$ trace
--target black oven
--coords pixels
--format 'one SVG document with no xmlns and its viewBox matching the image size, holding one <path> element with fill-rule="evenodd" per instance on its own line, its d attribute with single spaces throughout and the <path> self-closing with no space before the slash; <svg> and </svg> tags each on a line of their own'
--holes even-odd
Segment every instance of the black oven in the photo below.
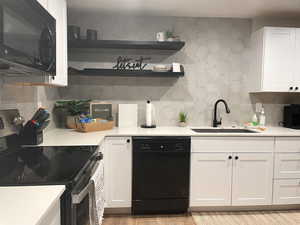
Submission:
<svg viewBox="0 0 300 225">
<path fill-rule="evenodd" d="M 0 73 L 7 75 L 32 75 L 55 76 L 56 70 L 56 20 L 35 0 L 0 0 Z"/>
<path fill-rule="evenodd" d="M 84 173 L 78 175 L 79 178 L 75 185 L 69 193 L 68 191 L 60 203 L 64 204 L 62 208 L 62 214 L 65 218 L 62 218 L 62 224 L 71 225 L 94 225 L 97 215 L 95 215 L 95 212 L 92 207 L 96 207 L 92 199 L 95 197 L 95 191 L 93 182 L 91 182 L 91 177 L 100 166 L 100 171 L 102 171 L 100 180 L 101 180 L 102 185 L 99 189 L 104 189 L 104 165 L 102 161 L 103 157 L 102 153 L 97 153 L 94 157 L 93 156 L 87 166 L 84 170 L 80 170 Z M 101 203 L 104 210 L 104 195 L 101 195 Z M 66 219 L 66 221 L 63 220 Z"/>
</svg>

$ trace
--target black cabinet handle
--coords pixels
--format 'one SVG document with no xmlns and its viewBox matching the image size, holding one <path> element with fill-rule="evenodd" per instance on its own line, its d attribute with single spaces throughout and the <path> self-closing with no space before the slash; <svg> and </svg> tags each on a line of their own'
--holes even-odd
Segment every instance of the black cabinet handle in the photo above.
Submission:
<svg viewBox="0 0 300 225">
<path fill-rule="evenodd" d="M 236 155 L 235 160 L 238 160 L 240 158 L 237 156 Z"/>
<path fill-rule="evenodd" d="M 300 88 L 296 87 L 295 86 L 295 90 L 298 90 Z"/>
<path fill-rule="evenodd" d="M 290 87 L 289 90 L 293 90 L 293 87 Z"/>
<path fill-rule="evenodd" d="M 232 156 L 229 156 L 228 159 L 231 160 L 232 158 Z"/>
<path fill-rule="evenodd" d="M 130 143 L 130 139 L 127 139 L 127 143 Z"/>
</svg>

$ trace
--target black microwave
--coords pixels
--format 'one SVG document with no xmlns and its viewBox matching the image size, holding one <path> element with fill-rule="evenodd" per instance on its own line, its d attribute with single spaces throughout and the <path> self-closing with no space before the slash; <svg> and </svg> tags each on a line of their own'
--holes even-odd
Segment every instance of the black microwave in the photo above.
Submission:
<svg viewBox="0 0 300 225">
<path fill-rule="evenodd" d="M 289 128 L 296 129 L 300 129 L 300 105 L 298 104 L 292 104 L 284 107 L 283 126 Z"/>
<path fill-rule="evenodd" d="M 0 0 L 0 75 L 35 75 L 50 76 L 54 77 L 56 74 L 56 20 L 35 0 Z"/>
</svg>

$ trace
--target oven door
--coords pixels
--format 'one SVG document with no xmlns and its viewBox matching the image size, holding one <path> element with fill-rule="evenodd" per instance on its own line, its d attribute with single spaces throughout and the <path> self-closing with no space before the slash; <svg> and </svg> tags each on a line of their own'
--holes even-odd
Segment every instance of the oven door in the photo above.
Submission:
<svg viewBox="0 0 300 225">
<path fill-rule="evenodd" d="M 55 76 L 56 67 L 56 20 L 35 0 L 0 0 L 0 70 L 1 74 L 14 75 L 44 75 L 51 76 Z"/>
<path fill-rule="evenodd" d="M 72 221 L 71 225 L 95 225 L 97 218 L 96 220 L 97 215 L 95 215 L 94 207 L 96 207 L 94 204 L 95 192 L 94 183 L 89 180 L 85 185 L 78 183 L 78 184 L 73 190 L 71 194 L 72 198 L 72 211 L 71 215 Z M 104 172 L 103 167 L 103 161 L 99 161 L 96 165 L 93 170 L 94 172 L 100 167 L 101 167 L 101 171 Z M 101 179 L 103 183 L 104 173 L 101 174 L 102 177 Z M 101 196 L 101 199 L 104 199 L 104 196 Z"/>
</svg>

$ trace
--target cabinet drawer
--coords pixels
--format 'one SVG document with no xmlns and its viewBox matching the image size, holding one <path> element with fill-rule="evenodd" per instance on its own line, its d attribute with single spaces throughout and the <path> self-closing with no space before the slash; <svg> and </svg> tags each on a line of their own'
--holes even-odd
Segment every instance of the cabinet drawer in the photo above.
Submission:
<svg viewBox="0 0 300 225">
<path fill-rule="evenodd" d="M 108 143 L 112 146 L 127 145 L 125 144 L 131 143 L 131 137 L 107 137 L 109 138 L 105 138 L 105 142 Z"/>
<path fill-rule="evenodd" d="M 275 138 L 275 151 L 278 152 L 300 152 L 300 137 L 278 137 L 280 138 Z"/>
<path fill-rule="evenodd" d="M 247 138 L 243 137 L 196 137 L 192 139 L 192 152 L 272 152 L 274 144 L 274 138 L 270 137 L 251 137 Z"/>
<path fill-rule="evenodd" d="M 277 178 L 299 178 L 300 180 L 300 153 L 276 153 L 275 156 L 275 172 L 274 177 Z"/>
<path fill-rule="evenodd" d="M 274 187 L 273 200 L 273 204 L 300 204 L 300 179 L 287 179 L 285 180 L 274 180 Z"/>
</svg>

